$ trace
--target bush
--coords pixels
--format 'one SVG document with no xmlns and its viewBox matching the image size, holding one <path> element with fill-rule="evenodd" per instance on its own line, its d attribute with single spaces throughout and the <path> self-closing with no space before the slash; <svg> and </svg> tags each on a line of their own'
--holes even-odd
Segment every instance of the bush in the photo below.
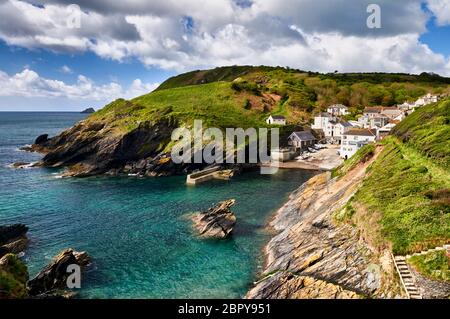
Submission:
<svg viewBox="0 0 450 319">
<path fill-rule="evenodd" d="M 412 256 L 408 261 L 421 273 L 427 277 L 431 279 L 440 280 L 450 282 L 450 268 L 449 270 L 450 259 L 447 255 L 445 251 L 436 251 L 424 255 Z"/>
</svg>

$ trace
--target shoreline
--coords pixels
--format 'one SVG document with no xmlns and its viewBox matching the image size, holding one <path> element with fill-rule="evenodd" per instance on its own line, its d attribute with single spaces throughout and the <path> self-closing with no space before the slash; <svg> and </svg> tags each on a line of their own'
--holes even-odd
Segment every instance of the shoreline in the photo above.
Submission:
<svg viewBox="0 0 450 319">
<path fill-rule="evenodd" d="M 306 159 L 296 159 L 283 162 L 279 162 L 275 164 L 263 164 L 260 166 L 267 167 L 277 167 L 281 169 L 301 169 L 305 170 L 326 171 L 331 171 L 339 166 L 345 162 L 338 154 L 339 146 L 330 144 L 327 144 L 325 148 L 319 150 L 314 153 L 308 153 Z"/>
<path fill-rule="evenodd" d="M 391 272 L 392 268 L 384 269 L 378 258 L 380 258 L 360 236 L 359 231 L 347 223 L 339 224 L 334 222 L 333 213 L 343 207 L 359 188 L 360 182 L 365 178 L 365 170 L 376 157 L 375 155 L 369 162 L 359 165 L 349 174 L 339 179 L 331 178 L 331 172 L 326 172 L 315 175 L 290 194 L 288 199 L 271 217 L 266 227 L 271 237 L 263 249 L 264 265 L 259 277 L 245 295 L 246 299 L 272 299 L 359 298 L 367 296 L 383 296 L 386 292 L 398 296 L 397 292 L 386 291 L 378 284 L 384 280 L 385 273 Z"/>
</svg>

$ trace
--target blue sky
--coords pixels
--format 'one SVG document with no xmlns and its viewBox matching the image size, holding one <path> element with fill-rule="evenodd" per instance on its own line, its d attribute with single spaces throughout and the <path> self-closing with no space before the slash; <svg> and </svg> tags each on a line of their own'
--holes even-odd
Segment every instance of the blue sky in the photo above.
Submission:
<svg viewBox="0 0 450 319">
<path fill-rule="evenodd" d="M 90 106 L 98 108 L 118 97 L 130 98 L 149 92 L 168 77 L 186 71 L 233 64 L 280 65 L 316 71 L 366 72 L 370 71 L 415 73 L 433 72 L 450 77 L 450 0 L 416 0 L 394 1 L 380 0 L 382 28 L 369 30 L 366 25 L 368 0 L 347 1 L 303 0 L 218 0 L 205 2 L 200 0 L 168 0 L 163 3 L 152 3 L 142 0 L 114 2 L 102 0 L 94 1 L 70 1 L 58 0 L 40 1 L 0 0 L 0 111 L 78 111 Z M 68 27 L 68 16 L 79 19 L 80 28 Z M 72 3 L 78 3 L 78 10 L 67 6 Z"/>
<path fill-rule="evenodd" d="M 436 52 L 448 56 L 446 57 L 450 56 L 450 26 L 440 26 L 436 25 L 436 19 L 433 17 L 427 25 L 428 31 L 421 35 L 420 40 L 423 43 L 428 45 L 430 49 Z"/>
<path fill-rule="evenodd" d="M 174 71 L 158 69 L 143 66 L 142 63 L 133 58 L 127 59 L 123 61 L 116 61 L 109 59 L 103 59 L 91 52 L 69 54 L 57 53 L 41 49 L 37 50 L 31 50 L 14 46 L 8 46 L 4 41 L 0 41 L 0 65 L 2 65 L 2 70 L 10 74 L 20 72 L 25 68 L 31 68 L 44 77 L 60 79 L 68 83 L 72 83 L 76 82 L 76 74 L 83 74 L 99 83 L 106 83 L 113 80 L 125 85 L 137 78 L 147 82 L 157 82 L 174 74 Z M 61 70 L 65 66 L 69 67 L 71 72 L 66 73 Z"/>
</svg>

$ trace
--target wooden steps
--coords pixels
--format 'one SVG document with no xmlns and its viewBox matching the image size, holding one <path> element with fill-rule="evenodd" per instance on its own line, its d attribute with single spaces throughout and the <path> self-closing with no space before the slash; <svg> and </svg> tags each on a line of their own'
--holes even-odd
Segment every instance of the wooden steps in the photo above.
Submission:
<svg viewBox="0 0 450 319">
<path fill-rule="evenodd" d="M 403 287 L 406 292 L 409 299 L 423 299 L 422 295 L 416 284 L 415 279 L 413 275 L 407 262 L 407 260 L 413 256 L 420 256 L 428 254 L 432 252 L 441 251 L 445 251 L 450 252 L 450 245 L 447 244 L 443 246 L 430 249 L 417 253 L 411 255 L 403 256 L 395 256 L 395 257 L 391 254 L 395 264 L 395 266 L 400 277 Z"/>
<path fill-rule="evenodd" d="M 417 287 L 413 276 L 407 263 L 405 256 L 395 256 L 393 259 L 395 263 L 396 268 L 401 280 L 403 286 L 406 292 L 409 299 L 422 299 L 422 295 Z"/>
</svg>

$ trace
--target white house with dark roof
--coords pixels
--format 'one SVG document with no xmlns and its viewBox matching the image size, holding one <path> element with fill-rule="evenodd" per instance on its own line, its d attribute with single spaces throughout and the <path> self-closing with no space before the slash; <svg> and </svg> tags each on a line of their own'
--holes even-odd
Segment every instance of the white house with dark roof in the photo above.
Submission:
<svg viewBox="0 0 450 319">
<path fill-rule="evenodd" d="M 380 128 L 388 124 L 391 119 L 384 115 L 380 114 L 378 115 L 373 117 L 369 119 L 369 128 Z"/>
<path fill-rule="evenodd" d="M 403 111 L 396 107 L 392 107 L 394 108 L 383 108 L 383 109 L 380 114 L 387 117 L 392 120 L 404 114 L 404 111 Z"/>
<path fill-rule="evenodd" d="M 336 119 L 332 114 L 325 112 L 323 112 L 314 118 L 314 123 L 311 127 L 312 129 L 319 130 L 324 130 L 325 132 L 325 129 L 328 125 L 330 121 L 335 121 Z"/>
<path fill-rule="evenodd" d="M 359 149 L 368 144 L 376 141 L 377 135 L 377 130 L 373 129 L 351 129 L 343 134 L 341 146 L 340 151 L 340 156 L 345 159 L 352 157 Z"/>
<path fill-rule="evenodd" d="M 289 145 L 297 149 L 302 149 L 306 147 L 314 145 L 316 143 L 316 139 L 312 133 L 308 131 L 302 131 L 300 132 L 294 132 L 288 137 L 288 141 Z"/>
<path fill-rule="evenodd" d="M 349 114 L 348 107 L 344 105 L 340 104 L 336 104 L 328 107 L 327 112 L 333 115 L 334 116 L 343 116 Z"/>
<path fill-rule="evenodd" d="M 353 127 L 350 123 L 345 121 L 340 121 L 342 122 L 338 122 L 333 125 L 333 129 L 332 136 L 335 140 L 340 141 L 342 140 L 342 137 L 344 133 L 353 128 Z"/>
<path fill-rule="evenodd" d="M 286 119 L 284 116 L 278 115 L 271 115 L 266 119 L 266 123 L 270 125 L 286 125 Z"/>
</svg>

